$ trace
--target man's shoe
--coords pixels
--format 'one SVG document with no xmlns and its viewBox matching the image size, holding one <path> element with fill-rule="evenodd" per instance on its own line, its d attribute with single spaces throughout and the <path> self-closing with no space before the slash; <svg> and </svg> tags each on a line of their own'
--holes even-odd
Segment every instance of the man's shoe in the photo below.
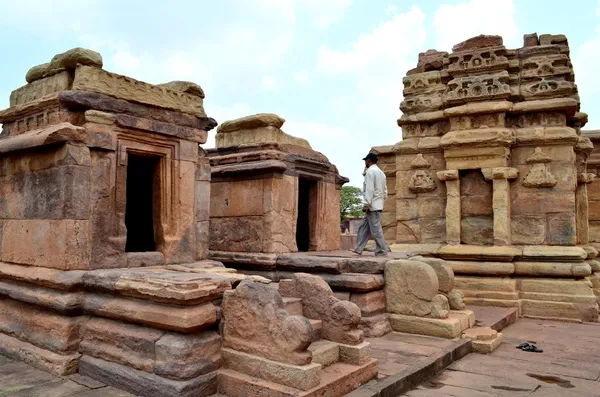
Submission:
<svg viewBox="0 0 600 397">
<path fill-rule="evenodd" d="M 357 256 L 361 256 L 362 254 L 362 252 L 359 252 L 353 249 L 351 249 L 350 252 L 351 252 Z"/>
</svg>

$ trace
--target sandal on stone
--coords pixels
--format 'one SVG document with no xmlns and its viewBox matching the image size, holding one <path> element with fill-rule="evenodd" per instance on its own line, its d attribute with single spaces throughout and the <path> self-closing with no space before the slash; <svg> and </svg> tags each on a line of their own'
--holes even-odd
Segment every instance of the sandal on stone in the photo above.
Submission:
<svg viewBox="0 0 600 397">
<path fill-rule="evenodd" d="M 526 348 L 530 346 L 530 344 L 526 342 L 522 343 L 516 346 L 516 348 L 521 349 L 522 349 Z"/>
<path fill-rule="evenodd" d="M 524 351 L 528 352 L 532 352 L 541 353 L 544 351 L 541 349 L 540 349 L 535 345 L 530 345 L 521 349 Z"/>
<path fill-rule="evenodd" d="M 360 256 L 363 254 L 361 253 L 360 253 L 353 249 L 352 249 L 349 251 L 358 256 Z"/>
</svg>

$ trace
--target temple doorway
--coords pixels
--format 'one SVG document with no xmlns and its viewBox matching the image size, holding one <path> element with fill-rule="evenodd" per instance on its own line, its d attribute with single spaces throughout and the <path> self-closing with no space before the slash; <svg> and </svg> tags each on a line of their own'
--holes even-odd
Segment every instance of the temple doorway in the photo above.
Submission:
<svg viewBox="0 0 600 397">
<path fill-rule="evenodd" d="M 127 230 L 126 252 L 141 252 L 156 251 L 154 216 L 154 196 L 155 188 L 158 183 L 159 158 L 151 156 L 142 156 L 129 153 L 127 165 L 126 206 L 125 222 Z"/>
<path fill-rule="evenodd" d="M 310 223 L 311 209 L 311 197 L 315 195 L 311 193 L 316 189 L 317 183 L 309 179 L 299 178 L 298 199 L 298 214 L 296 226 L 296 242 L 298 251 L 305 252 L 310 250 L 311 222 Z"/>
</svg>

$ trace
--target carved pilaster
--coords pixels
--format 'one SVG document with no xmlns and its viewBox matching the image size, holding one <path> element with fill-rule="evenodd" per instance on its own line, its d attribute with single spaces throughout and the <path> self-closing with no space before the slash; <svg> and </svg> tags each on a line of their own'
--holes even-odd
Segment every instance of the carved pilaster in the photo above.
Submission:
<svg viewBox="0 0 600 397">
<path fill-rule="evenodd" d="M 495 168 L 481 169 L 485 179 L 493 181 L 493 203 L 492 201 L 494 224 L 493 222 L 494 236 L 494 245 L 511 245 L 511 221 L 510 198 L 510 187 L 509 180 L 514 179 L 518 177 L 518 169 L 509 167 L 497 167 Z"/>
<path fill-rule="evenodd" d="M 459 170 L 445 170 L 437 173 L 438 180 L 439 179 L 446 182 L 447 199 L 446 210 L 446 242 L 449 244 L 460 244 L 461 238 L 461 206 L 460 187 Z"/>
</svg>

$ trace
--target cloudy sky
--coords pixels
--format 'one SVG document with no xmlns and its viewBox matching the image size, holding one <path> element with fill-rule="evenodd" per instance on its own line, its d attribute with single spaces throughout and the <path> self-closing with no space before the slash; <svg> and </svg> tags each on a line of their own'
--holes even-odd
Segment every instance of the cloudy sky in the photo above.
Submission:
<svg viewBox="0 0 600 397">
<path fill-rule="evenodd" d="M 283 131 L 309 140 L 315 149 L 324 153 L 354 185 L 362 185 L 362 159 L 371 146 L 393 144 L 402 138 L 396 123 L 402 98 L 402 78 L 407 70 L 416 65 L 418 53 L 427 49 L 450 50 L 453 44 L 479 34 L 500 34 L 509 48 L 521 47 L 524 33 L 564 33 L 568 37 L 584 111 L 591 115 L 587 128 L 600 128 L 600 83 L 596 72 L 600 67 L 600 0 L 441 0 L 172 0 L 168 2 L 152 0 L 0 0 L 0 109 L 8 107 L 9 92 L 25 83 L 24 75 L 31 66 L 49 61 L 55 54 L 80 45 L 103 54 L 105 69 L 152 83 L 186 79 L 200 84 L 206 92 L 205 106 L 208 114 L 219 122 L 256 113 L 271 112 L 286 118 Z M 206 146 L 214 146 L 214 130 Z"/>
</svg>

